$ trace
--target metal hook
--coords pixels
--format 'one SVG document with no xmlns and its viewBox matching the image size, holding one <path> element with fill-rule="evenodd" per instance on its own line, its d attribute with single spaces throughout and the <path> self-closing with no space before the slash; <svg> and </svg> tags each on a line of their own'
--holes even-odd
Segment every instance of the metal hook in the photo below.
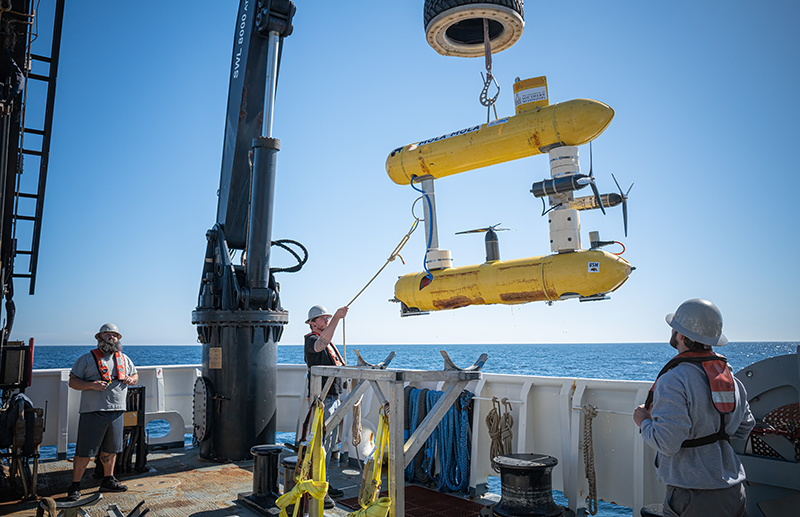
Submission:
<svg viewBox="0 0 800 517">
<path fill-rule="evenodd" d="M 487 72 L 486 77 L 481 71 L 481 76 L 484 83 L 483 87 L 480 94 L 480 104 L 486 107 L 491 107 L 496 101 L 499 96 L 500 92 L 500 87 L 496 79 L 491 72 Z M 493 81 L 497 89 L 497 90 L 494 96 L 490 98 L 488 96 L 488 91 Z"/>
</svg>

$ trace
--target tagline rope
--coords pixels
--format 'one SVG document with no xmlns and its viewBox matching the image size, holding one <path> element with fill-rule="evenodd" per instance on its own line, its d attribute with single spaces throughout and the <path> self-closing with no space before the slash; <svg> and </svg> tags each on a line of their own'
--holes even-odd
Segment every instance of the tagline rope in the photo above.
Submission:
<svg viewBox="0 0 800 517">
<path fill-rule="evenodd" d="M 410 237 L 417 227 L 420 219 L 415 219 L 410 229 L 404 237 L 403 237 L 384 264 L 378 271 L 346 306 L 349 308 L 352 303 L 361 295 L 386 267 L 389 263 L 393 261 L 399 256 L 404 265 L 405 263 L 402 257 L 399 253 L 408 241 Z"/>
<path fill-rule="evenodd" d="M 415 219 L 406 235 L 401 239 L 384 264 L 366 284 L 346 306 L 349 308 L 355 301 L 371 284 L 389 264 L 399 257 L 401 261 L 405 264 L 404 260 L 400 254 L 400 252 L 418 226 L 420 219 L 415 216 Z M 345 319 L 342 319 L 342 340 L 344 356 L 346 362 L 346 328 Z"/>
</svg>

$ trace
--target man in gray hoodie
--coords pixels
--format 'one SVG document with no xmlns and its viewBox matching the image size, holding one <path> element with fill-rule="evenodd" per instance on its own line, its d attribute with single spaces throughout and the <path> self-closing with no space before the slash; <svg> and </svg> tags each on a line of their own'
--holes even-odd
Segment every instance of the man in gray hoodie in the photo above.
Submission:
<svg viewBox="0 0 800 517">
<path fill-rule="evenodd" d="M 722 317 L 718 308 L 708 300 L 692 299 L 683 303 L 674 314 L 667 314 L 666 321 L 673 328 L 670 343 L 679 352 L 661 371 L 646 404 L 635 409 L 633 417 L 646 443 L 656 450 L 655 462 L 658 479 L 667 486 L 663 515 L 669 517 L 681 517 L 721 515 L 730 517 L 743 516 L 745 507 L 744 468 L 729 442 L 730 438 L 743 439 L 748 436 L 755 422 L 747 401 L 747 394 L 741 382 L 733 376 L 724 357 L 714 353 L 710 347 L 727 345 L 727 339 L 722 333 Z"/>
</svg>

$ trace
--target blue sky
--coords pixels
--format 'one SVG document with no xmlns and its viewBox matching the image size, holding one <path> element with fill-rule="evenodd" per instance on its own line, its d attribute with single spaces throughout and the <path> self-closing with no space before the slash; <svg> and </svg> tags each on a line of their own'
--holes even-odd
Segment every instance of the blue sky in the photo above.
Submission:
<svg viewBox="0 0 800 517">
<path fill-rule="evenodd" d="M 552 343 L 664 341 L 669 335 L 663 316 L 689 297 L 708 297 L 724 311 L 726 335 L 733 341 L 800 340 L 798 241 L 791 195 L 800 187 L 793 149 L 799 135 L 800 99 L 797 94 L 800 5 L 791 1 L 576 2 L 527 3 L 525 35 L 514 47 L 494 56 L 494 70 L 502 89 L 496 108 L 500 117 L 514 114 L 512 80 L 547 75 L 551 103 L 585 97 L 607 102 L 617 113 L 609 128 L 593 143 L 594 169 L 601 192 L 615 191 L 611 173 L 626 187 L 635 181 L 629 205 L 629 237 L 623 238 L 621 209 L 581 214 L 583 242 L 591 229 L 628 247 L 624 257 L 638 268 L 609 301 L 471 307 L 401 320 L 398 305 L 389 302 L 397 276 L 420 270 L 424 253 L 423 231 L 416 232 L 401 254 L 407 263 L 393 262 L 353 305 L 347 321 L 347 343 Z M 128 344 L 193 344 L 197 339 L 190 315 L 196 304 L 208 228 L 214 225 L 233 35 L 238 1 L 133 3 L 84 0 L 67 1 L 36 294 L 29 297 L 27 281 L 16 281 L 17 317 L 12 337 L 47 344 L 89 344 L 102 322 L 117 322 Z M 285 41 L 273 132 L 280 141 L 273 237 L 299 240 L 310 249 L 310 261 L 300 273 L 279 275 L 283 305 L 291 314 L 281 344 L 298 344 L 308 328 L 303 325 L 309 306 L 320 303 L 332 310 L 349 302 L 380 267 L 411 224 L 415 191 L 390 182 L 383 165 L 391 149 L 486 121 L 479 99 L 483 59 L 442 58 L 425 42 L 421 0 L 389 2 L 298 0 L 294 34 Z M 550 175 L 546 158 L 537 156 L 445 178 L 436 183 L 440 245 L 452 251 L 457 266 L 484 261 L 483 237 L 454 232 L 501 223 L 516 230 L 499 234 L 502 259 L 548 255 L 548 227 L 539 202 L 529 192 L 532 183 Z M 290 265 L 290 257 L 277 251 L 272 266 Z"/>
</svg>

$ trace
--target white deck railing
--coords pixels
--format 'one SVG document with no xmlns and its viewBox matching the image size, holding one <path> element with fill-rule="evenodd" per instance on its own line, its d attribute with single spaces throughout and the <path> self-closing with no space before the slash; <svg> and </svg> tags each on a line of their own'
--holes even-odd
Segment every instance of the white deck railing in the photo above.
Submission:
<svg viewBox="0 0 800 517">
<path fill-rule="evenodd" d="M 596 406 L 599 414 L 593 421 L 593 446 L 598 495 L 602 500 L 633 508 L 633 514 L 638 515 L 643 505 L 663 501 L 664 487 L 656 480 L 653 466 L 654 452 L 645 446 L 631 417 L 633 409 L 644 401 L 650 382 L 491 374 L 483 373 L 480 381 L 471 381 L 467 389 L 475 394 L 470 485 L 479 493 L 493 472 L 489 458 L 490 440 L 485 420 L 492 407 L 491 397 L 507 398 L 512 404 L 514 452 L 546 454 L 557 458 L 559 462 L 553 472 L 553 488 L 563 491 L 573 511 L 583 507 L 590 489 L 584 473 L 583 442 L 583 404 Z M 167 436 L 151 439 L 150 445 L 182 443 L 184 433 L 192 433 L 192 398 L 194 382 L 200 372 L 200 365 L 139 367 L 139 384 L 145 386 L 146 421 L 164 419 L 172 426 Z M 43 446 L 56 445 L 59 457 L 66 457 L 67 445 L 76 441 L 80 392 L 68 388 L 69 369 L 35 370 L 32 386 L 25 391 L 37 407 L 48 407 Z M 278 365 L 277 431 L 282 432 L 297 432 L 298 418 L 305 415 L 306 402 L 304 397 L 307 369 L 305 365 Z M 374 425 L 377 421 L 378 401 L 369 390 L 362 404 L 362 415 Z M 346 417 L 342 443 L 350 443 L 350 421 Z M 442 386 L 429 383 L 414 386 L 440 390 Z"/>
</svg>

